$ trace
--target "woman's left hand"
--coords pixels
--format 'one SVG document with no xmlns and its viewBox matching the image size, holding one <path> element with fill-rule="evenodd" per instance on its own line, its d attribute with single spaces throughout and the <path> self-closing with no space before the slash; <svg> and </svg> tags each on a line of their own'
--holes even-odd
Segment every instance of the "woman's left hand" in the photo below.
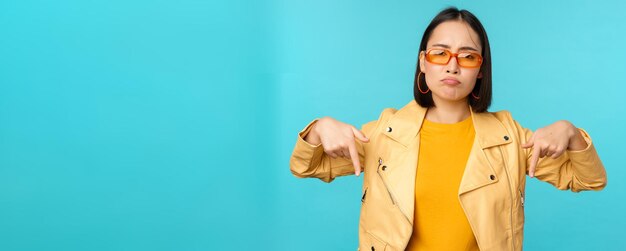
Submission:
<svg viewBox="0 0 626 251">
<path fill-rule="evenodd" d="M 542 128 L 537 129 L 526 143 L 521 146 L 524 148 L 532 148 L 532 156 L 530 162 L 529 175 L 532 179 L 535 173 L 535 169 L 539 158 L 543 158 L 549 156 L 553 158 L 557 158 L 563 154 L 567 150 L 581 150 L 586 148 L 587 144 L 577 128 L 571 123 L 565 120 L 561 120 Z"/>
</svg>

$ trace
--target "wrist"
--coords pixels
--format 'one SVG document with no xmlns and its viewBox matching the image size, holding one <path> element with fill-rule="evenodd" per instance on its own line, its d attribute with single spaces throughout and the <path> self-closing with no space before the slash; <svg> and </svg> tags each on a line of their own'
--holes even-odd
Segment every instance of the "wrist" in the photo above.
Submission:
<svg viewBox="0 0 626 251">
<path fill-rule="evenodd" d="M 577 127 L 573 127 L 573 134 L 570 138 L 567 150 L 574 151 L 582 150 L 586 148 L 587 148 L 587 143 L 583 136 Z"/>
<path fill-rule="evenodd" d="M 320 120 L 318 120 L 312 124 L 310 130 L 305 134 L 303 139 L 307 142 L 313 145 L 317 145 L 321 143 L 320 137 L 319 136 L 318 127 Z"/>
</svg>

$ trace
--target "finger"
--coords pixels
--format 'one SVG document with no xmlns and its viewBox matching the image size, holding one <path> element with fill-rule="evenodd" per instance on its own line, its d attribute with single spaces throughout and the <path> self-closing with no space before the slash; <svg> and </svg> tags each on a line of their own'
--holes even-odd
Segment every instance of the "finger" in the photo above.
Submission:
<svg viewBox="0 0 626 251">
<path fill-rule="evenodd" d="M 360 175 L 361 169 L 358 152 L 355 144 L 353 143 L 349 145 L 349 152 L 351 160 L 352 160 L 355 171 L 355 175 L 358 176 Z"/>
<path fill-rule="evenodd" d="M 533 134 L 529 140 L 521 146 L 524 148 L 528 148 L 533 146 L 534 144 L 534 140 L 535 134 Z"/>
<path fill-rule="evenodd" d="M 334 151 L 334 152 L 336 156 L 341 158 L 346 157 L 342 151 L 341 149 L 338 149 Z"/>
<path fill-rule="evenodd" d="M 541 154 L 541 149 L 538 147 L 534 147 L 530 162 L 529 175 L 532 178 L 534 178 L 534 176 L 536 165 L 539 159 L 539 155 Z"/>
<path fill-rule="evenodd" d="M 540 149 L 539 159 L 540 158 L 544 158 L 549 152 L 549 145 L 547 143 L 543 142 L 537 142 L 539 143 L 535 144 L 535 147 Z"/>
<path fill-rule="evenodd" d="M 555 154 L 557 147 L 558 146 L 552 145 L 549 147 L 548 148 L 546 156 L 547 157 L 553 156 Z"/>
<path fill-rule="evenodd" d="M 564 152 L 563 148 L 561 147 L 557 147 L 556 151 L 555 152 L 553 156 L 552 154 L 552 158 L 556 158 L 555 159 L 561 156 Z"/>
<path fill-rule="evenodd" d="M 561 148 L 562 147 L 556 146 L 550 148 L 550 154 L 548 154 L 548 156 L 554 159 L 555 159 L 560 156 L 561 156 L 562 153 Z"/>
<path fill-rule="evenodd" d="M 356 138 L 363 142 L 369 142 L 369 139 L 359 130 L 353 127 L 352 126 L 352 130 L 355 137 Z"/>
<path fill-rule="evenodd" d="M 347 159 L 350 159 L 350 155 L 349 150 L 350 149 L 344 148 L 342 150 L 343 157 Z"/>
<path fill-rule="evenodd" d="M 548 152 L 543 156 L 546 158 L 551 157 L 553 154 L 553 152 Z"/>
<path fill-rule="evenodd" d="M 543 158 L 547 156 L 549 151 L 547 150 L 549 149 L 542 149 L 540 154 L 539 158 Z"/>
<path fill-rule="evenodd" d="M 336 153 L 334 153 L 334 149 L 331 148 L 333 147 L 330 147 L 324 138 L 321 138 L 321 143 L 325 153 L 329 156 L 334 159 L 338 158 L 337 157 Z"/>
<path fill-rule="evenodd" d="M 330 150 L 326 152 L 326 154 L 335 159 L 336 158 L 338 157 L 336 153 L 334 151 L 330 151 Z"/>
<path fill-rule="evenodd" d="M 552 157 L 555 153 L 555 151 L 551 150 L 546 152 L 548 153 L 544 156 L 547 157 Z"/>
<path fill-rule="evenodd" d="M 546 148 L 546 152 L 545 157 L 548 157 L 553 156 L 556 151 L 556 146 L 550 146 Z"/>
</svg>

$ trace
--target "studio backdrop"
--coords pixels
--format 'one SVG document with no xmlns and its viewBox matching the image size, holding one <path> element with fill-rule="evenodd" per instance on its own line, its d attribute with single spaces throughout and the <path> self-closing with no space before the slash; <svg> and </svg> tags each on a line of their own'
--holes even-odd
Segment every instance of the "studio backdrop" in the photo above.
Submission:
<svg viewBox="0 0 626 251">
<path fill-rule="evenodd" d="M 534 130 L 564 118 L 589 132 L 608 173 L 608 186 L 600 192 L 564 192 L 535 179 L 528 179 L 525 208 L 525 250 L 621 250 L 624 246 L 626 175 L 623 164 L 626 121 L 626 46 L 626 4 L 621 1 L 274 1 L 218 1 L 214 0 L 150 1 L 83 1 L 7 0 L 0 2 L 0 250 L 355 250 L 357 246 L 362 176 L 340 177 L 331 183 L 294 177 L 289 170 L 289 159 L 299 131 L 313 119 L 329 116 L 357 127 L 376 118 L 385 107 L 400 108 L 413 98 L 413 82 L 420 38 L 429 21 L 448 5 L 470 10 L 483 22 L 491 43 L 494 99 L 489 111 L 508 110 L 523 126 Z"/>
</svg>

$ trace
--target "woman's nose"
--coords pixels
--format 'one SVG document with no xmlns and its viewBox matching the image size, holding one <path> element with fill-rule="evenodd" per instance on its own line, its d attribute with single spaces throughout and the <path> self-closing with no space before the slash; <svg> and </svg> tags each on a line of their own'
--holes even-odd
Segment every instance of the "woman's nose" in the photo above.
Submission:
<svg viewBox="0 0 626 251">
<path fill-rule="evenodd" d="M 452 57 L 448 63 L 446 67 L 446 71 L 447 73 L 458 74 L 459 67 L 457 62 L 456 57 Z"/>
</svg>

